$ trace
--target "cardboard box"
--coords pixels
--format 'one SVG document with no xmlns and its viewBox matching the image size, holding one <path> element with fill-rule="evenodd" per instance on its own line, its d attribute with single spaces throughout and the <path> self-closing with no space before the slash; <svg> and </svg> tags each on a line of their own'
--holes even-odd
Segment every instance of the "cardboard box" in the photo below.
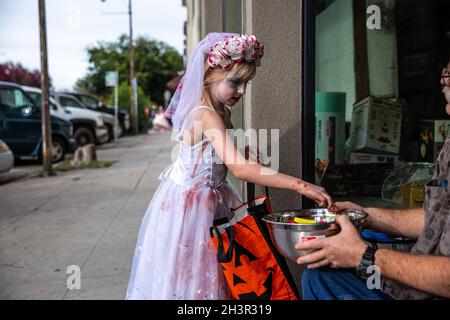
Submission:
<svg viewBox="0 0 450 320">
<path fill-rule="evenodd" d="M 350 153 L 349 162 L 351 164 L 376 163 L 394 163 L 398 161 L 399 157 L 398 155 L 384 154 L 358 153 L 360 152 L 352 152 Z"/>
<path fill-rule="evenodd" d="M 419 208 L 423 207 L 424 201 L 425 187 L 421 185 L 417 185 L 405 184 L 400 189 L 401 194 L 402 198 L 402 203 L 403 207 L 408 208 Z"/>
<path fill-rule="evenodd" d="M 402 115 L 402 106 L 389 100 L 370 96 L 354 105 L 353 109 L 350 135 L 351 139 L 350 150 L 355 151 L 371 153 L 383 153 L 398 154 L 400 146 Z"/>
<path fill-rule="evenodd" d="M 449 132 L 450 128 L 450 120 L 419 120 L 419 150 L 418 161 L 423 162 L 427 162 L 434 163 L 436 160 L 444 144 Z"/>
</svg>

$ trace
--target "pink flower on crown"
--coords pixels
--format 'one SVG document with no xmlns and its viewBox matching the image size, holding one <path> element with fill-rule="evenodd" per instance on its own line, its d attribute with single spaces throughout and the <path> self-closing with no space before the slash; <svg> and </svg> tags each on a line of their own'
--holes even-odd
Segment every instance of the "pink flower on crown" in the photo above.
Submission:
<svg viewBox="0 0 450 320">
<path fill-rule="evenodd" d="M 228 37 L 223 41 L 218 42 L 211 48 L 211 52 L 208 58 L 208 63 L 210 67 L 215 67 L 219 66 L 225 70 L 226 70 L 232 67 L 233 63 L 242 61 L 244 59 L 249 62 L 255 61 L 259 67 L 260 60 L 264 53 L 264 46 L 257 40 L 255 36 L 244 35 L 236 36 L 232 36 Z"/>
</svg>

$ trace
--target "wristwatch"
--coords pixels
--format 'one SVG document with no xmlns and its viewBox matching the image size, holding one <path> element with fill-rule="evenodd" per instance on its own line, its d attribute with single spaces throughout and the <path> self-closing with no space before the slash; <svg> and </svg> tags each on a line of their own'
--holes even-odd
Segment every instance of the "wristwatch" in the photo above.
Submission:
<svg viewBox="0 0 450 320">
<path fill-rule="evenodd" d="M 369 246 L 368 246 L 362 257 L 362 259 L 360 263 L 356 268 L 356 272 L 357 276 L 365 280 L 369 278 L 370 274 L 368 274 L 367 270 L 370 266 L 374 265 L 375 258 L 375 254 L 377 250 Z"/>
</svg>

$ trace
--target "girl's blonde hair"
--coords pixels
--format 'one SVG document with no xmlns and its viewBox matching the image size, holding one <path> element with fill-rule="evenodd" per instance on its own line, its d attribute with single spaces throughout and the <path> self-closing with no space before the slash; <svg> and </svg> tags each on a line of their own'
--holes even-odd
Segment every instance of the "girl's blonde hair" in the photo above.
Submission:
<svg viewBox="0 0 450 320">
<path fill-rule="evenodd" d="M 214 106 L 212 103 L 211 94 L 210 90 L 213 83 L 220 81 L 224 79 L 227 73 L 233 72 L 234 74 L 239 75 L 242 80 L 247 81 L 251 80 L 255 76 L 256 70 L 256 63 L 243 60 L 243 61 L 234 64 L 230 70 L 224 70 L 219 67 L 213 68 L 209 67 L 208 62 L 205 63 L 205 68 L 203 85 L 202 94 L 202 100 L 208 105 L 214 108 Z"/>
</svg>

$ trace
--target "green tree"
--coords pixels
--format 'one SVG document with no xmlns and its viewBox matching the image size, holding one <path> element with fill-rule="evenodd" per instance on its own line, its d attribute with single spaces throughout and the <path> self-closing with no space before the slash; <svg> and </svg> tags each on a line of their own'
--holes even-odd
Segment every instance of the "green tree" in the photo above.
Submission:
<svg viewBox="0 0 450 320">
<path fill-rule="evenodd" d="M 172 47 L 161 41 L 153 40 L 141 36 L 135 39 L 134 44 L 135 76 L 137 77 L 139 87 L 143 89 L 144 95 L 161 105 L 164 104 L 163 94 L 165 90 L 166 83 L 175 76 L 183 67 L 183 60 L 180 54 Z M 122 34 L 116 42 L 99 42 L 95 45 L 87 48 L 89 62 L 88 73 L 76 82 L 76 89 L 90 92 L 100 96 L 105 97 L 109 94 L 111 90 L 105 86 L 104 76 L 106 71 L 115 70 L 119 70 L 119 83 L 129 83 L 129 64 L 128 37 Z"/>
</svg>

